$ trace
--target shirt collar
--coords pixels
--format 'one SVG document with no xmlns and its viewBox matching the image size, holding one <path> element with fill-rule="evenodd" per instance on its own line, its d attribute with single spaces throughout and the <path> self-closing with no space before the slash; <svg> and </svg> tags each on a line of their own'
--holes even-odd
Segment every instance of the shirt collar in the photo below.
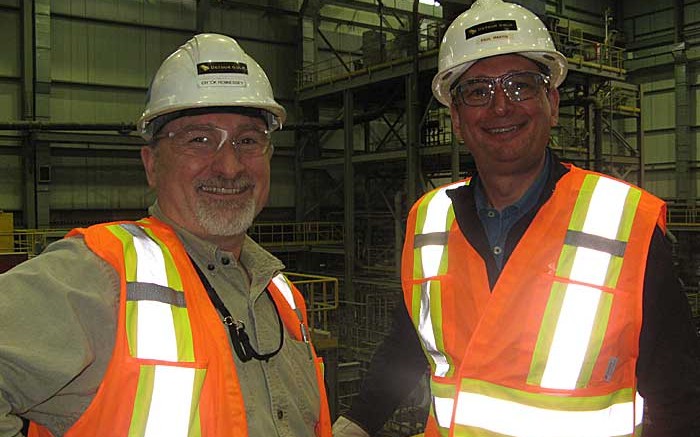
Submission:
<svg viewBox="0 0 700 437">
<path fill-rule="evenodd" d="M 536 179 L 524 194 L 514 203 L 503 208 L 502 213 L 508 215 L 528 211 L 536 206 L 538 200 L 543 191 L 548 179 L 552 165 L 552 159 L 548 147 L 545 151 L 545 164 Z M 475 203 L 478 213 L 487 210 L 494 210 L 488 204 L 482 184 L 477 174 L 473 180 Z"/>
<path fill-rule="evenodd" d="M 149 214 L 172 227 L 175 232 L 183 243 L 188 253 L 192 256 L 199 259 L 204 259 L 210 262 L 215 262 L 223 257 L 229 258 L 232 263 L 236 262 L 235 258 L 232 253 L 219 249 L 216 245 L 193 234 L 184 228 L 178 225 L 168 218 L 163 212 L 157 201 L 149 207 Z M 256 273 L 265 276 L 271 276 L 276 272 L 284 269 L 284 264 L 277 258 L 256 243 L 253 239 L 246 235 L 241 250 L 240 257 L 238 262 L 253 276 L 257 276 Z"/>
</svg>

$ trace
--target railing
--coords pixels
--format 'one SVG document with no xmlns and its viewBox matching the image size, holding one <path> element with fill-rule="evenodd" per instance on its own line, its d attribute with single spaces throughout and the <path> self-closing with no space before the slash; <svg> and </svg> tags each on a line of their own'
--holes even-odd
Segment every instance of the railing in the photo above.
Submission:
<svg viewBox="0 0 700 437">
<path fill-rule="evenodd" d="M 692 314 L 693 318 L 700 318 L 700 293 L 685 293 L 688 299 Z"/>
<path fill-rule="evenodd" d="M 362 47 L 363 50 L 372 49 L 372 57 L 364 53 L 343 53 L 333 57 L 305 65 L 296 72 L 297 78 L 297 89 L 302 89 L 314 85 L 337 82 L 358 75 L 366 74 L 381 68 L 389 67 L 398 62 L 405 62 L 410 59 L 410 50 L 406 49 L 413 43 L 411 35 L 408 33 L 394 40 L 385 42 L 382 47 Z M 624 70 L 625 52 L 622 48 L 603 42 L 583 38 L 582 32 L 568 31 L 570 32 L 551 32 L 557 48 L 567 57 L 570 64 L 623 74 Z M 446 25 L 436 22 L 432 22 L 420 29 L 418 53 L 421 54 L 438 49 Z M 392 44 L 398 46 L 402 49 L 392 49 Z"/>
<path fill-rule="evenodd" d="M 358 301 L 343 301 L 340 310 L 335 313 L 331 325 L 331 329 L 336 331 L 345 348 L 352 351 L 354 359 L 368 363 L 377 344 L 381 342 L 391 329 L 393 309 L 398 305 L 402 305 L 402 295 L 398 280 L 395 286 L 362 286 L 356 283 L 354 288 L 361 293 Z M 374 292 L 362 293 L 371 289 L 378 289 Z"/>
<path fill-rule="evenodd" d="M 338 308 L 339 296 L 338 278 L 298 273 L 284 272 L 305 297 L 310 328 L 322 329 L 328 331 L 328 312 Z M 254 227 L 264 236 L 277 244 L 286 242 L 327 242 L 338 236 L 342 237 L 342 228 L 340 233 L 335 223 L 315 223 L 308 223 L 286 224 L 293 225 L 291 230 L 287 229 L 285 225 L 267 224 L 259 224 Z M 38 230 L 16 230 L 12 232 L 0 232 L 0 241 L 10 241 L 14 243 L 13 247 L 1 247 L 0 252 L 15 253 L 25 253 L 31 256 L 37 255 L 52 241 L 62 238 L 69 231 L 64 229 L 42 229 Z M 280 233 L 272 233 L 273 230 Z"/>
<path fill-rule="evenodd" d="M 667 209 L 667 225 L 670 227 L 700 227 L 700 207 L 693 205 L 689 205 L 685 206 L 681 205 L 669 205 Z"/>
<path fill-rule="evenodd" d="M 557 48 L 567 57 L 570 64 L 591 67 L 614 72 L 623 73 L 625 54 L 624 49 L 608 44 L 583 38 L 581 33 L 573 32 L 566 33 L 560 32 L 551 32 Z"/>
<path fill-rule="evenodd" d="M 297 89 L 302 89 L 309 86 L 340 81 L 354 76 L 366 74 L 374 70 L 388 67 L 396 63 L 403 63 L 410 59 L 407 48 L 412 44 L 412 35 L 408 33 L 396 39 L 385 43 L 383 49 L 379 52 L 379 46 L 375 47 L 379 56 L 368 64 L 368 56 L 364 54 L 348 53 L 339 54 L 343 62 L 336 57 L 330 58 L 303 66 L 301 70 L 297 70 Z M 438 49 L 444 26 L 440 23 L 432 22 L 426 26 L 422 27 L 419 34 L 419 43 L 418 52 L 422 53 Z M 392 43 L 396 47 L 402 47 L 398 49 L 391 49 Z"/>
<path fill-rule="evenodd" d="M 330 333 L 329 318 L 329 312 L 337 309 L 339 302 L 339 284 L 337 278 L 331 277 L 291 272 L 285 272 L 285 275 L 290 279 L 303 295 L 305 299 L 310 329 L 317 332 L 321 331 Z"/>
<path fill-rule="evenodd" d="M 248 232 L 250 236 L 260 244 L 264 246 L 290 246 L 320 244 L 341 244 L 343 240 L 343 224 L 339 222 L 290 222 L 286 223 L 256 223 Z"/>
<path fill-rule="evenodd" d="M 343 240 L 343 225 L 339 222 L 311 222 L 293 223 L 256 223 L 249 231 L 250 236 L 264 246 L 284 246 L 322 244 L 341 244 Z M 68 233 L 70 229 L 30 229 L 24 230 L 16 229 L 11 232 L 0 232 L 0 253 L 14 252 L 19 253 L 27 253 L 31 256 L 39 255 L 49 243 L 62 238 Z"/>
<path fill-rule="evenodd" d="M 392 246 L 388 247 L 374 246 L 368 246 L 363 249 L 360 255 L 359 260 L 365 269 L 372 270 L 385 270 L 389 268 L 393 270 L 395 261 L 396 248 Z"/>
<path fill-rule="evenodd" d="M 5 253 L 11 252 L 22 253 L 26 253 L 32 256 L 41 253 L 46 246 L 53 241 L 63 238 L 69 229 L 31 229 L 29 230 L 15 230 L 12 232 L 0 232 L 0 241 L 4 242 L 0 248 L 0 252 Z"/>
</svg>

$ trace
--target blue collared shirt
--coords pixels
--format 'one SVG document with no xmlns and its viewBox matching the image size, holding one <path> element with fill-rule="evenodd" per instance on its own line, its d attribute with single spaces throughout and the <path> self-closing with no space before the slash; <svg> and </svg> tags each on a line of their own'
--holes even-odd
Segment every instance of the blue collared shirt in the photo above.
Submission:
<svg viewBox="0 0 700 437">
<path fill-rule="evenodd" d="M 536 206 L 538 200 L 545 186 L 551 165 L 550 151 L 546 150 L 545 164 L 541 172 L 533 183 L 519 200 L 500 211 L 489 206 L 481 183 L 477 175 L 474 181 L 474 193 L 477 212 L 488 239 L 489 245 L 499 270 L 502 270 L 504 261 L 504 251 L 507 237 L 513 225 L 529 211 Z"/>
</svg>

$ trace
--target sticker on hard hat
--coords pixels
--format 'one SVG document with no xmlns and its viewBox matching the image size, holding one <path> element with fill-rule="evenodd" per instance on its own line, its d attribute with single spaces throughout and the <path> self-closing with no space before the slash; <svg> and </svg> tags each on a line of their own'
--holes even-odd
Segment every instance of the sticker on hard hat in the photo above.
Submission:
<svg viewBox="0 0 700 437">
<path fill-rule="evenodd" d="M 199 79 L 198 84 L 201 87 L 246 87 L 248 82 L 245 79 L 235 78 L 228 74 L 223 74 L 216 76 L 211 76 Z"/>
<path fill-rule="evenodd" d="M 248 74 L 248 68 L 246 63 L 240 62 L 208 62 L 197 64 L 197 71 L 199 75 L 208 74 L 232 73 L 241 74 Z"/>
<path fill-rule="evenodd" d="M 515 20 L 499 20 L 497 21 L 493 21 L 476 25 L 466 29 L 465 32 L 465 37 L 467 40 L 475 37 L 489 33 L 503 31 L 517 31 L 517 24 Z"/>
</svg>

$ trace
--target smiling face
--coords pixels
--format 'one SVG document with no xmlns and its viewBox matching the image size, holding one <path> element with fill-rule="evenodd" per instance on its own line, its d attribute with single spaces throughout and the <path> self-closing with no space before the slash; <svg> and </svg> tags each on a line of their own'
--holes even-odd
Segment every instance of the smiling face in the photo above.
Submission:
<svg viewBox="0 0 700 437">
<path fill-rule="evenodd" d="M 536 97 L 519 102 L 513 102 L 505 95 L 500 85 L 496 89 L 491 101 L 485 106 L 474 107 L 461 104 L 451 106 L 451 114 L 456 133 L 464 140 L 466 146 L 473 155 L 480 173 L 490 172 L 501 175 L 514 175 L 536 171 L 543 165 L 545 149 L 549 141 L 550 129 L 557 124 L 559 97 L 558 91 L 554 88 L 548 91 L 542 90 Z M 477 77 L 498 77 L 507 73 L 523 71 L 539 72 L 537 64 L 521 55 L 501 55 L 480 60 L 468 69 L 460 78 L 458 82 Z"/>
<path fill-rule="evenodd" d="M 240 157 L 228 141 L 212 156 L 206 157 L 185 155 L 165 134 L 193 126 L 207 125 L 228 131 L 229 138 L 236 138 L 240 132 L 252 129 L 262 131 L 267 127 L 261 119 L 233 113 L 212 113 L 178 118 L 163 126 L 161 137 L 154 145 L 143 147 L 141 153 L 149 184 L 156 192 L 159 206 L 166 216 L 180 226 L 203 238 L 243 236 L 267 201 L 269 193 L 271 150 L 261 157 Z"/>
</svg>

